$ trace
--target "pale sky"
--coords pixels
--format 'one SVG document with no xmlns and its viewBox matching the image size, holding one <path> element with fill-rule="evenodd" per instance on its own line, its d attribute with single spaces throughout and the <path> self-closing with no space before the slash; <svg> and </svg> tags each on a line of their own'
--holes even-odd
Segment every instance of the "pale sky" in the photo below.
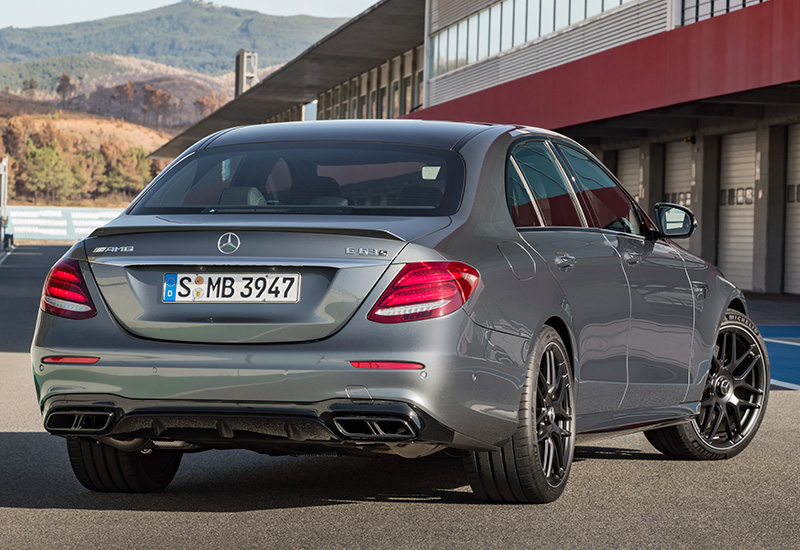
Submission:
<svg viewBox="0 0 800 550">
<path fill-rule="evenodd" d="M 19 28 L 38 26 L 50 26 L 91 20 L 148 10 L 178 2 L 178 0 L 109 0 L 0 0 L 0 28 L 12 26 Z M 291 15 L 304 14 L 322 17 L 352 17 L 362 12 L 378 0 L 213 0 L 214 4 L 252 10 L 272 15 Z"/>
</svg>

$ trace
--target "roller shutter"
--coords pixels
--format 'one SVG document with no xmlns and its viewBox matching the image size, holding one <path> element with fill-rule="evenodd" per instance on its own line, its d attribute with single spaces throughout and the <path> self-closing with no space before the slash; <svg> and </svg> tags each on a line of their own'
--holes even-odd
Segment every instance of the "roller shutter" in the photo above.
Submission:
<svg viewBox="0 0 800 550">
<path fill-rule="evenodd" d="M 719 208 L 719 231 L 718 264 L 725 276 L 744 289 L 752 289 L 754 233 L 756 149 L 756 133 L 753 131 L 723 136 L 721 143 Z"/>
<path fill-rule="evenodd" d="M 665 157 L 664 201 L 691 207 L 692 203 L 692 188 L 691 184 L 692 178 L 692 154 L 693 144 L 681 141 L 666 143 Z"/>
<path fill-rule="evenodd" d="M 628 192 L 638 201 L 639 187 L 640 182 L 639 175 L 640 166 L 639 163 L 639 148 L 633 148 L 618 151 L 617 164 L 617 176 L 620 181 Z"/>
<path fill-rule="evenodd" d="M 789 127 L 789 132 L 787 156 L 787 184 L 785 197 L 786 207 L 785 263 L 784 272 L 784 291 L 788 293 L 800 294 L 800 124 Z"/>
</svg>

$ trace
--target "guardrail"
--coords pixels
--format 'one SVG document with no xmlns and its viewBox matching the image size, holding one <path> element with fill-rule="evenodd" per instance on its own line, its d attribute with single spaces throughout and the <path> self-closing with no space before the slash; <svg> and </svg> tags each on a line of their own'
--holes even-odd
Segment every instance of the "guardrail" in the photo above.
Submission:
<svg viewBox="0 0 800 550">
<path fill-rule="evenodd" d="M 7 206 L 9 221 L 7 233 L 13 236 L 15 243 L 24 240 L 75 242 L 87 236 L 96 228 L 102 226 L 122 213 L 124 209 L 80 208 L 15 206 Z"/>
</svg>

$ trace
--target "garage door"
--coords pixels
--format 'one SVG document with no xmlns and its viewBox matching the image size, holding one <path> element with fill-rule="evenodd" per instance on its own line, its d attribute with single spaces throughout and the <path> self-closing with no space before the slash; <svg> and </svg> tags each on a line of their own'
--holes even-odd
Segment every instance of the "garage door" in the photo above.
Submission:
<svg viewBox="0 0 800 550">
<path fill-rule="evenodd" d="M 800 294 L 800 125 L 796 125 L 789 128 L 789 136 L 787 156 L 787 185 L 785 197 L 786 206 L 785 268 L 784 277 L 784 292 Z"/>
<path fill-rule="evenodd" d="M 752 289 L 753 251 L 756 151 L 756 132 L 746 132 L 723 136 L 721 143 L 719 207 L 719 231 L 718 264 L 726 276 L 743 289 Z"/>
<path fill-rule="evenodd" d="M 692 199 L 691 193 L 692 169 L 692 154 L 693 144 L 681 141 L 666 144 L 665 153 L 664 201 L 691 207 Z"/>
<path fill-rule="evenodd" d="M 617 177 L 629 193 L 638 201 L 639 187 L 639 148 L 633 148 L 618 151 L 617 166 Z"/>
</svg>

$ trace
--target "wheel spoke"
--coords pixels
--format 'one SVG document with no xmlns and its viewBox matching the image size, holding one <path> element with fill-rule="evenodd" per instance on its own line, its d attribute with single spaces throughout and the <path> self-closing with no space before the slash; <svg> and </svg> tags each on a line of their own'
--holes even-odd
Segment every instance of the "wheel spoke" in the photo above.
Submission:
<svg viewBox="0 0 800 550">
<path fill-rule="evenodd" d="M 552 475 L 558 474 L 565 469 L 564 460 L 566 456 L 563 449 L 561 441 L 552 440 L 552 444 L 554 452 L 554 465 L 558 467 L 558 471 L 551 472 Z"/>
<path fill-rule="evenodd" d="M 708 424 L 710 420 L 713 409 L 712 405 L 707 406 L 703 408 L 703 418 L 702 422 L 699 427 L 699 431 L 701 434 L 705 434 Z"/>
<path fill-rule="evenodd" d="M 742 435 L 743 431 L 741 420 L 741 414 L 737 405 L 736 407 L 732 407 L 732 414 L 729 415 L 729 417 L 732 417 L 735 424 L 735 429 L 738 435 Z"/>
<path fill-rule="evenodd" d="M 740 389 L 748 392 L 754 395 L 763 395 L 763 390 L 757 388 L 745 382 L 734 382 L 734 391 Z"/>
<path fill-rule="evenodd" d="M 557 424 L 553 424 L 553 434 L 554 434 L 559 437 L 571 437 L 572 433 Z"/>
<path fill-rule="evenodd" d="M 727 406 L 723 405 L 724 414 L 725 422 L 725 430 L 728 437 L 729 441 L 733 441 L 735 437 L 734 435 L 733 428 L 731 420 L 731 416 L 729 412 Z"/>
<path fill-rule="evenodd" d="M 761 355 L 755 355 L 750 363 L 746 368 L 744 372 L 739 376 L 733 376 L 737 380 L 742 380 L 746 377 L 751 373 L 753 368 L 758 362 L 761 358 Z"/>
<path fill-rule="evenodd" d="M 710 441 L 714 439 L 721 425 L 723 417 L 723 408 L 721 405 L 717 405 L 714 410 L 717 412 L 714 424 L 708 437 Z"/>
<path fill-rule="evenodd" d="M 550 477 L 552 471 L 553 459 L 553 444 L 552 439 L 548 438 L 544 440 L 543 447 L 545 448 L 543 449 L 542 466 L 545 477 Z"/>
</svg>

